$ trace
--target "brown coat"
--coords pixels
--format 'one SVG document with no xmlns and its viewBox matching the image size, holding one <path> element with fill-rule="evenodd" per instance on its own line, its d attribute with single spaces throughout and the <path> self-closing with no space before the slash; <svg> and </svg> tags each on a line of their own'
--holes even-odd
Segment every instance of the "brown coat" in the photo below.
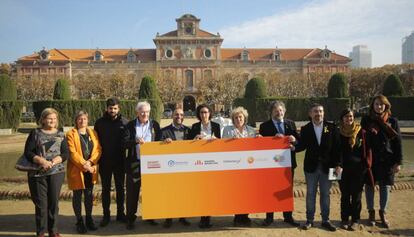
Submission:
<svg viewBox="0 0 414 237">
<path fill-rule="evenodd" d="M 75 127 L 66 133 L 67 140 L 70 156 L 67 167 L 67 180 L 69 189 L 74 190 L 85 189 L 83 171 L 83 165 L 87 162 L 83 157 L 81 143 L 78 131 Z M 87 128 L 87 132 L 89 135 L 93 143 L 93 147 L 89 161 L 92 162 L 95 169 L 92 180 L 95 185 L 98 179 L 98 162 L 100 158 L 102 151 L 96 132 L 93 129 Z"/>
</svg>

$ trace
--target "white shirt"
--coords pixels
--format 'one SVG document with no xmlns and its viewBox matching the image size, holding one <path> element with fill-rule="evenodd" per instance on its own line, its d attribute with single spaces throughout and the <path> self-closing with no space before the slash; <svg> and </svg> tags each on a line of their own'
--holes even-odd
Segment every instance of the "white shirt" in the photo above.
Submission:
<svg viewBox="0 0 414 237">
<path fill-rule="evenodd" d="M 315 125 L 317 124 L 313 123 L 314 130 L 317 140 L 319 146 L 321 143 L 321 138 L 323 130 L 323 122 L 319 125 Z"/>
<path fill-rule="evenodd" d="M 206 127 L 201 123 L 200 134 L 201 136 L 202 134 L 202 139 L 211 139 L 212 137 L 212 132 L 211 123 L 210 121 Z"/>
</svg>

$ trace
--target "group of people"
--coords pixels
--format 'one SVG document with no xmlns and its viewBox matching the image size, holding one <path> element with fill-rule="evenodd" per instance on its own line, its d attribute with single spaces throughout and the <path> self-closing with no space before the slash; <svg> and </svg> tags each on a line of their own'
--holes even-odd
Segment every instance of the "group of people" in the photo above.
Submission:
<svg viewBox="0 0 414 237">
<path fill-rule="evenodd" d="M 57 229 L 59 195 L 65 174 L 65 167 L 63 162 L 67 161 L 67 180 L 69 189 L 73 190 L 72 204 L 76 219 L 76 229 L 79 234 L 98 229 L 92 217 L 93 197 L 93 188 L 100 176 L 102 188 L 102 197 L 103 217 L 99 225 L 103 227 L 107 226 L 111 219 L 110 209 L 112 176 L 114 176 L 117 208 L 116 220 L 125 223 L 128 230 L 134 229 L 141 185 L 140 162 L 140 146 L 147 142 L 160 141 L 171 143 L 176 140 L 239 138 L 269 136 L 288 137 L 291 144 L 292 181 L 297 164 L 295 153 L 305 151 L 304 170 L 307 190 L 306 195 L 306 223 L 302 226 L 306 231 L 314 226 L 316 195 L 319 187 L 322 227 L 330 231 L 338 229 L 330 222 L 330 193 L 331 181 L 328 176 L 329 169 L 334 169 L 335 173 L 342 173 L 342 178 L 339 182 L 341 191 L 341 225 L 343 229 L 356 230 L 360 224 L 361 198 L 364 185 L 370 225 L 375 225 L 374 193 L 375 185 L 379 185 L 380 206 L 379 214 L 382 225 L 387 228 L 391 225 L 386 217 L 390 188 L 394 181 L 394 175 L 400 170 L 402 160 L 401 137 L 398 122 L 391 114 L 391 105 L 385 96 L 375 96 L 370 106 L 369 114 L 362 118 L 361 124 L 356 123 L 352 109 L 346 109 L 339 115 L 339 126 L 325 120 L 323 106 L 319 104 L 312 104 L 309 109 L 310 122 L 302 127 L 299 135 L 294 121 L 285 118 L 286 107 L 282 101 L 274 101 L 269 108 L 270 120 L 262 123 L 258 132 L 252 127 L 247 125 L 248 115 L 246 108 L 238 107 L 231 112 L 232 125 L 224 128 L 222 134 L 219 124 L 211 121 L 213 112 L 207 104 L 197 106 L 196 115 L 199 121 L 190 128 L 184 125 L 184 112 L 180 107 L 174 110 L 171 124 L 161 129 L 159 123 L 150 118 L 151 106 L 146 102 L 139 102 L 136 107 L 136 118 L 128 122 L 120 113 L 120 101 L 116 98 L 108 98 L 104 115 L 96 121 L 94 129 L 88 128 L 88 113 L 80 110 L 75 117 L 75 127 L 65 134 L 58 130 L 58 112 L 52 108 L 45 109 L 41 114 L 39 122 L 40 127 L 30 132 L 25 145 L 25 155 L 28 160 L 37 164 L 42 169 L 28 172 L 28 181 L 32 200 L 35 205 L 36 236 L 43 236 L 48 232 L 49 236 L 60 236 Z M 234 226 L 251 226 L 251 220 L 246 213 L 235 213 Z M 283 212 L 284 222 L 297 227 L 301 226 L 294 218 L 292 212 Z M 212 227 L 210 216 L 202 216 L 199 223 L 200 228 Z M 271 225 L 274 219 L 273 213 L 267 213 L 262 223 L 263 227 Z M 163 225 L 166 229 L 172 226 L 172 219 L 166 219 Z M 189 226 L 190 222 L 183 217 L 178 219 L 182 225 Z M 85 220 L 82 216 L 82 192 L 84 197 Z M 146 220 L 151 225 L 158 225 L 155 220 Z"/>
</svg>

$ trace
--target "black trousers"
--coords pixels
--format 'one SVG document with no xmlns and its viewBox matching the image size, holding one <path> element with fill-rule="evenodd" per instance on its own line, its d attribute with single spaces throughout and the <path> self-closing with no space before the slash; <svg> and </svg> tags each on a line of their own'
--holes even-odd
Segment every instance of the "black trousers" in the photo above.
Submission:
<svg viewBox="0 0 414 237">
<path fill-rule="evenodd" d="M 43 234 L 47 232 L 51 232 L 56 233 L 58 232 L 57 228 L 59 209 L 58 205 L 61 188 L 65 177 L 65 173 L 59 173 L 51 175 L 39 177 L 28 177 L 28 181 L 31 197 L 32 200 L 35 206 L 35 211 L 36 231 L 37 235 Z"/>
<path fill-rule="evenodd" d="M 136 219 L 136 215 L 138 208 L 138 204 L 140 192 L 141 184 L 141 178 L 139 177 L 134 176 L 130 174 L 127 174 L 126 179 L 126 195 L 127 193 L 126 202 L 126 214 L 127 218 L 129 221 L 133 221 Z"/>
<path fill-rule="evenodd" d="M 110 217 L 110 209 L 111 195 L 110 197 L 111 189 L 112 175 L 114 176 L 116 195 L 117 211 L 117 215 L 124 214 L 125 188 L 125 170 L 124 163 L 122 163 L 112 166 L 105 164 L 101 164 L 99 171 L 101 180 L 102 190 L 102 204 L 104 217 Z"/>
<path fill-rule="evenodd" d="M 84 195 L 84 202 L 86 217 L 89 218 L 92 216 L 93 198 L 93 187 L 94 186 L 83 189 L 77 190 L 73 190 L 72 206 L 77 220 L 80 220 L 82 217 L 82 192 Z"/>
<path fill-rule="evenodd" d="M 341 180 L 339 181 L 341 193 L 341 221 L 348 221 L 350 216 L 353 222 L 360 220 L 361 204 L 361 200 L 362 192 L 366 174 L 364 168 L 360 165 L 352 165 L 354 166 L 344 167 Z"/>
<path fill-rule="evenodd" d="M 290 212 L 283 212 L 284 221 L 285 220 L 289 220 L 293 218 L 293 212 L 289 211 Z M 274 217 L 274 213 L 272 212 L 268 213 L 266 213 L 266 220 L 273 221 Z M 294 176 L 294 169 L 291 169 L 292 175 L 292 182 L 293 184 Z M 292 183 L 292 187 L 293 189 L 293 185 Z"/>
</svg>

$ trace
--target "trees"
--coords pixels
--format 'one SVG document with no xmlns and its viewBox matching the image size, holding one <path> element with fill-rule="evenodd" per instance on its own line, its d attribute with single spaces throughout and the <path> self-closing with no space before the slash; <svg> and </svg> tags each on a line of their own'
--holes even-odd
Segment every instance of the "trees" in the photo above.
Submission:
<svg viewBox="0 0 414 237">
<path fill-rule="evenodd" d="M 328 86 L 328 98 L 344 98 L 349 96 L 349 91 L 346 79 L 344 74 L 340 73 L 335 73 L 331 78 L 329 81 Z"/>
<path fill-rule="evenodd" d="M 70 100 L 71 98 L 70 84 L 68 80 L 63 78 L 59 79 L 58 79 L 55 84 L 53 96 L 53 99 L 58 100 Z"/>
<path fill-rule="evenodd" d="M 262 98 L 266 97 L 266 85 L 263 79 L 261 78 L 251 78 L 253 79 L 249 80 L 246 86 L 244 97 L 246 99 L 253 99 Z"/>
<path fill-rule="evenodd" d="M 139 91 L 138 98 L 140 100 L 146 100 L 150 103 L 151 107 L 151 112 L 150 114 L 151 118 L 159 122 L 164 108 L 163 103 L 159 94 L 155 81 L 152 77 L 148 76 L 146 76 L 142 79 Z"/>
<path fill-rule="evenodd" d="M 15 82 L 10 79 L 8 75 L 4 74 L 0 74 L 0 100 L 17 100 L 17 92 Z"/>
<path fill-rule="evenodd" d="M 392 74 L 388 76 L 384 83 L 383 88 L 383 95 L 388 96 L 403 96 L 404 94 L 404 89 L 402 85 L 402 83 L 400 79 L 397 75 L 393 74 Z"/>
</svg>

